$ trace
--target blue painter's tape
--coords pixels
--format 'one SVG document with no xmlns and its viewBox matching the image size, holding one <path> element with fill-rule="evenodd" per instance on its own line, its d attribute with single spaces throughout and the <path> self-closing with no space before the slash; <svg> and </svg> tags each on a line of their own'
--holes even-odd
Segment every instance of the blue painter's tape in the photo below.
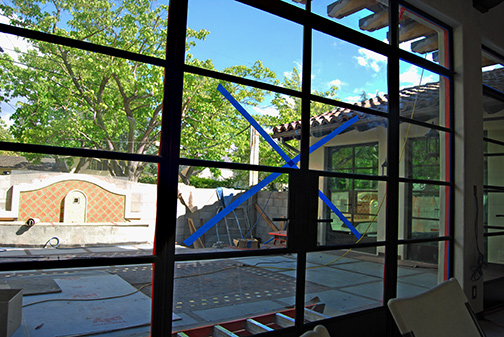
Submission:
<svg viewBox="0 0 504 337">
<path fill-rule="evenodd" d="M 221 220 L 249 198 L 258 192 L 282 174 L 280 173 L 273 173 L 247 191 L 226 207 L 201 227 L 183 242 L 188 246 L 192 245 L 200 237 Z M 281 167 L 294 167 L 300 160 L 300 155 L 295 156 L 293 159 L 290 159 L 262 128 L 234 98 L 223 86 L 219 84 L 218 89 L 233 105 L 251 124 L 257 131 L 261 133 L 266 140 L 270 139 L 271 141 L 270 145 L 278 152 L 287 163 Z M 320 140 L 311 146 L 309 150 L 310 154 L 324 145 L 337 135 L 353 124 L 358 120 L 358 116 L 355 116 L 337 128 Z M 357 232 L 349 222 L 351 230 L 353 228 L 357 234 L 356 236 L 360 238 L 360 233 Z M 342 215 L 333 204 L 333 208 L 337 210 L 338 213 Z M 319 190 L 319 194 L 323 194 Z M 329 202 L 331 201 L 326 198 Z"/>
<path fill-rule="evenodd" d="M 222 93 L 225 97 L 244 117 L 262 136 L 282 158 L 288 164 L 290 164 L 289 167 L 295 167 L 295 163 L 291 159 L 270 136 L 241 105 L 221 84 L 219 84 L 217 90 Z"/>
<path fill-rule="evenodd" d="M 319 196 L 328 206 L 338 217 L 352 232 L 359 240 L 361 237 L 361 235 L 357 230 L 349 221 L 329 199 L 319 190 Z"/>
<path fill-rule="evenodd" d="M 183 241 L 187 246 L 192 245 L 199 237 L 205 233 L 227 215 L 233 211 L 233 210 L 262 189 L 282 174 L 283 173 L 272 173 L 267 177 L 256 185 L 244 193 L 232 202 L 226 207 L 192 234 L 190 237 Z"/>
</svg>

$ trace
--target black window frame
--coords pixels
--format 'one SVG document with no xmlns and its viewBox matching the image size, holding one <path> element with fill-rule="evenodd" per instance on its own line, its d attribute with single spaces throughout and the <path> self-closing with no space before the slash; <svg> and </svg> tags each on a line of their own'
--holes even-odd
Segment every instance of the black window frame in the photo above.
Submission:
<svg viewBox="0 0 504 337">
<path fill-rule="evenodd" d="M 237 0 L 242 3 L 298 23 L 304 27 L 303 40 L 303 84 L 301 92 L 190 66 L 184 63 L 188 0 L 174 0 L 170 2 L 166 55 L 166 59 L 161 59 L 12 26 L 0 23 L 0 32 L 115 56 L 165 68 L 164 107 L 159 155 L 142 155 L 85 149 L 5 142 L 0 142 L 0 149 L 6 151 L 42 153 L 105 159 L 117 159 L 127 161 L 140 161 L 158 164 L 158 195 L 156 217 L 155 250 L 153 256 L 73 259 L 69 260 L 10 262 L 0 263 L 0 271 L 20 271 L 34 269 L 70 268 L 136 264 L 153 264 L 155 268 L 153 283 L 151 336 L 167 336 L 172 334 L 171 320 L 173 296 L 175 263 L 183 261 L 291 253 L 297 254 L 299 266 L 296 277 L 296 307 L 302 307 L 304 302 L 306 256 L 308 252 L 351 248 L 355 245 L 317 246 L 297 239 L 303 232 L 292 232 L 292 244 L 276 251 L 243 251 L 187 254 L 175 254 L 175 233 L 179 165 L 188 165 L 287 173 L 298 183 L 298 188 L 310 187 L 319 175 L 349 177 L 345 174 L 313 172 L 309 167 L 308 142 L 301 142 L 301 160 L 299 170 L 295 169 L 264 167 L 259 165 L 223 163 L 180 158 L 179 153 L 180 146 L 182 93 L 184 72 L 211 77 L 298 97 L 302 100 L 302 125 L 308 125 L 310 117 L 310 102 L 314 101 L 352 108 L 388 119 L 387 138 L 387 175 L 372 178 L 387 182 L 386 239 L 371 246 L 384 246 L 386 250 L 385 263 L 383 304 L 397 295 L 397 258 L 399 245 L 416 243 L 420 240 L 398 239 L 398 227 L 399 183 L 416 183 L 416 179 L 400 177 L 399 168 L 399 129 L 401 121 L 448 132 L 450 140 L 449 162 L 454 163 L 453 94 L 454 83 L 452 30 L 444 23 L 403 1 L 391 0 L 389 4 L 390 22 L 390 44 L 386 44 L 340 24 L 312 13 L 310 0 L 303 9 L 281 1 L 265 0 Z M 387 114 L 315 96 L 310 91 L 312 28 L 386 56 L 388 60 L 388 78 L 389 110 Z M 449 79 L 450 127 L 435 126 L 401 117 L 399 111 L 399 89 L 400 61 L 405 61 L 436 73 Z M 448 68 L 428 61 L 399 48 L 398 33 L 398 21 L 399 5 L 403 5 L 446 29 L 450 37 L 447 47 L 450 59 Z M 453 216 L 450 215 L 450 233 L 446 236 L 423 241 L 443 241 L 449 244 L 449 267 L 447 277 L 453 276 Z M 303 321 L 303 310 L 297 310 L 295 327 L 284 329 L 285 333 L 299 333 L 307 329 Z M 450 181 L 437 184 L 450 187 L 450 214 L 453 214 L 454 182 L 454 167 L 450 165 Z M 301 139 L 310 139 L 309 127 L 301 130 Z M 341 317 L 327 319 L 327 323 L 341 321 Z M 300 216 L 310 222 L 310 215 L 305 212 Z"/>
</svg>

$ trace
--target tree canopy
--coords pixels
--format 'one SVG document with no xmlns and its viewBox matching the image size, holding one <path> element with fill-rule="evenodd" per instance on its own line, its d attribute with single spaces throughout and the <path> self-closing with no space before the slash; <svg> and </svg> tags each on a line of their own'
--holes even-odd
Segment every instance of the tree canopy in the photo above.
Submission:
<svg viewBox="0 0 504 337">
<path fill-rule="evenodd" d="M 28 40 L 29 49 L 0 53 L 0 101 L 17 102 L 17 107 L 11 117 L 10 133 L 18 142 L 144 154 L 157 154 L 162 114 L 170 115 L 162 108 L 164 72 L 162 67 L 37 40 Z M 168 7 L 155 0 L 11 0 L 0 5 L 0 14 L 10 19 L 10 24 L 91 43 L 163 59 L 165 55 Z M 181 156 L 187 158 L 248 163 L 250 123 L 217 91 L 218 83 L 222 84 L 236 100 L 248 108 L 259 105 L 269 95 L 277 116 L 253 115 L 266 128 L 301 119 L 301 105 L 299 99 L 233 83 L 226 82 L 186 72 L 184 79 L 182 114 Z M 135 182 L 144 174 L 155 175 L 156 167 L 143 162 L 128 162 L 95 158 L 60 157 L 55 154 L 54 158 L 62 170 L 78 173 L 87 168 L 92 161 L 98 161 L 114 176 L 127 177 Z M 238 65 L 219 70 L 228 74 L 278 84 L 294 90 L 301 91 L 301 74 L 296 68 L 280 82 L 276 79 L 276 75 L 259 60 L 250 66 Z M 192 55 L 192 48 L 206 39 L 210 32 L 203 29 L 197 31 L 187 28 L 185 64 L 216 71 L 212 60 L 199 60 Z M 266 142 L 260 141 L 260 165 L 282 166 L 284 162 Z M 192 175 L 201 169 L 193 167 L 180 167 L 180 179 L 189 185 Z M 311 109 L 314 116 L 333 107 L 314 102 Z M 327 91 L 314 94 L 334 98 L 338 87 L 331 87 Z M 30 153 L 24 155 L 31 160 L 39 160 L 43 155 Z M 297 144 L 283 148 L 293 157 Z"/>
<path fill-rule="evenodd" d="M 6 53 L 0 53 L 1 74 L 0 79 L 2 100 L 19 100 L 17 108 L 11 117 L 13 124 L 10 131 L 18 142 L 117 151 L 141 154 L 156 154 L 162 115 L 164 69 L 156 66 L 31 39 L 28 50 L 17 50 L 17 60 Z M 43 32 L 164 59 L 168 8 L 154 0 L 98 0 L 94 1 L 80 0 L 15 0 L 0 5 L 0 14 L 9 18 L 11 24 Z M 242 140 L 235 135 L 247 126 L 246 120 L 235 118 L 237 112 L 227 104 L 217 90 L 218 80 L 186 73 L 182 111 L 182 124 L 181 155 L 192 158 L 218 160 L 229 154 L 229 138 L 234 143 Z M 145 163 L 108 160 L 103 162 L 113 176 L 124 176 L 136 181 L 145 169 Z M 221 71 L 234 75 L 268 81 L 276 79 L 274 73 L 258 61 L 251 66 L 234 66 Z M 212 60 L 197 60 L 190 52 L 196 43 L 205 39 L 210 32 L 203 30 L 195 31 L 187 29 L 186 64 L 214 70 Z M 253 106 L 264 99 L 264 93 L 256 89 L 235 84 L 222 83 L 237 100 Z M 77 173 L 89 164 L 91 158 L 63 158 L 55 156 L 56 162 Z M 30 154 L 32 160 L 40 155 Z"/>
</svg>

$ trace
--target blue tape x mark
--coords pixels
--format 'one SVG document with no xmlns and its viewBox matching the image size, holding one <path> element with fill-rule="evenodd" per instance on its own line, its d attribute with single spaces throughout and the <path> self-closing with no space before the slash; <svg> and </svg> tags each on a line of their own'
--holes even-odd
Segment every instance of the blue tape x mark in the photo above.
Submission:
<svg viewBox="0 0 504 337">
<path fill-rule="evenodd" d="M 273 173 L 241 195 L 201 227 L 183 242 L 188 246 L 194 243 L 200 237 L 236 208 L 263 188 L 279 177 L 283 173 Z M 262 128 L 253 118 L 232 96 L 223 86 L 219 84 L 218 89 L 230 102 L 280 155 L 287 163 L 281 167 L 285 167 L 294 168 L 300 160 L 300 154 L 291 159 L 285 153 Z M 353 124 L 358 120 L 358 116 L 355 116 L 337 128 L 320 140 L 311 146 L 309 150 L 310 154 L 324 145 L 337 135 Z M 319 189 L 319 196 L 329 207 L 347 226 L 358 239 L 362 236 L 349 221 L 323 193 Z"/>
</svg>

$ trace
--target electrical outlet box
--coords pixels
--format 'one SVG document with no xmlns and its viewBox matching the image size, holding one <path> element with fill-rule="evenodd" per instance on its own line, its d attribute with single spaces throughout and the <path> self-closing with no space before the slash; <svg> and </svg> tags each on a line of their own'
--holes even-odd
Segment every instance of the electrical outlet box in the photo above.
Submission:
<svg viewBox="0 0 504 337">
<path fill-rule="evenodd" d="M 477 297 L 477 286 L 475 285 L 473 286 L 472 287 L 472 299 L 476 299 Z"/>
</svg>

